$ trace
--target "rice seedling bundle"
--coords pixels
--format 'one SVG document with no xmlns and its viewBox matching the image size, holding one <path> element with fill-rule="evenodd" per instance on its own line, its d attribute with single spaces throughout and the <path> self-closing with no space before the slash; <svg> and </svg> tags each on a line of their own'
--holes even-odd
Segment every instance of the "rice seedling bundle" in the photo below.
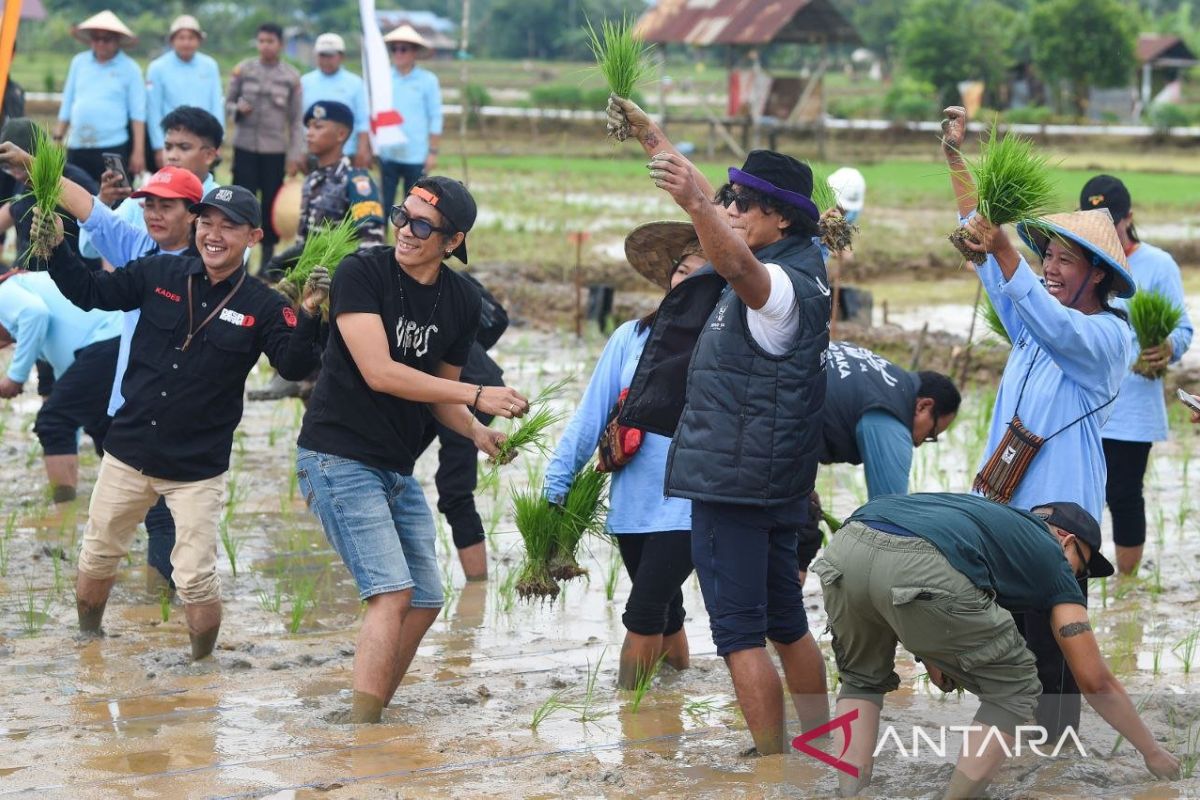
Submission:
<svg viewBox="0 0 1200 800">
<path fill-rule="evenodd" d="M 852 248 L 854 234 L 858 233 L 858 227 L 849 221 L 839 212 L 827 215 L 826 212 L 839 206 L 837 195 L 828 181 L 829 177 L 813 168 L 813 189 L 811 198 L 822 216 L 819 225 L 821 242 L 830 252 L 835 253 Z"/>
<path fill-rule="evenodd" d="M 358 247 L 357 223 L 349 216 L 337 223 L 327 222 L 321 224 L 308 233 L 302 253 L 297 262 L 284 278 L 302 293 L 305 284 L 314 269 L 318 267 L 325 267 L 332 276 L 338 265 L 345 257 L 355 252 Z"/>
<path fill-rule="evenodd" d="M 985 293 L 981 300 L 981 304 L 978 312 L 980 317 L 987 327 L 991 331 L 1007 343 L 1011 345 L 1011 339 L 989 297 Z"/>
<path fill-rule="evenodd" d="M 587 27 L 588 42 L 597 63 L 597 67 L 613 95 L 624 98 L 631 97 L 636 87 L 647 79 L 651 72 L 649 57 L 650 48 L 633 32 L 634 24 L 624 15 L 620 21 L 604 20 L 598 32 L 588 20 Z M 609 122 L 608 134 L 620 141 L 624 141 L 630 137 L 630 128 L 626 123 L 616 124 Z"/>
<path fill-rule="evenodd" d="M 545 439 L 548 430 L 564 418 L 564 413 L 552 409 L 546 404 L 557 395 L 569 384 L 571 379 L 567 378 L 550 385 L 531 401 L 530 405 L 533 410 L 511 428 L 506 439 L 500 443 L 498 454 L 489 457 L 489 463 L 494 466 L 507 464 L 514 460 L 519 452 L 536 451 L 546 456 L 547 450 Z"/>
<path fill-rule="evenodd" d="M 559 594 L 560 590 L 549 569 L 560 520 L 560 513 L 552 507 L 537 489 L 528 486 L 522 490 L 513 490 L 511 495 L 516 525 L 524 543 L 525 553 L 515 588 L 521 599 L 553 599 Z"/>
<path fill-rule="evenodd" d="M 1162 293 L 1156 291 L 1138 290 L 1129 301 L 1127 307 L 1130 323 L 1136 333 L 1141 350 L 1156 347 L 1164 343 L 1178 325 L 1184 310 L 1173 303 L 1171 299 Z M 1166 367 L 1154 368 L 1146 365 L 1140 357 L 1133 367 L 1134 372 L 1149 379 L 1159 379 L 1166 373 Z"/>
<path fill-rule="evenodd" d="M 67 159 L 66 148 L 52 139 L 41 126 L 34 126 L 35 150 L 28 171 L 30 189 L 35 199 L 35 205 L 45 223 L 31 231 L 31 256 L 38 261 L 48 261 L 54 246 L 55 230 L 51 223 L 62 199 L 62 178 Z"/>
<path fill-rule="evenodd" d="M 578 546 L 585 534 L 602 532 L 606 510 L 602 497 L 607 484 L 608 474 L 585 468 L 575 478 L 564 500 L 550 565 L 550 573 L 557 580 L 567 580 L 587 574 L 587 570 L 580 566 L 577 559 Z"/>
<path fill-rule="evenodd" d="M 1052 211 L 1056 193 L 1046 158 L 1037 153 L 1031 140 L 1009 133 L 1000 138 L 994 125 L 987 140 L 983 143 L 979 159 L 967 161 L 966 168 L 974 183 L 977 196 L 977 212 L 985 219 L 998 226 L 1033 220 Z M 964 240 L 975 241 L 964 225 L 950 235 L 950 240 L 969 261 L 976 265 L 984 264 L 985 255 L 965 247 Z"/>
</svg>

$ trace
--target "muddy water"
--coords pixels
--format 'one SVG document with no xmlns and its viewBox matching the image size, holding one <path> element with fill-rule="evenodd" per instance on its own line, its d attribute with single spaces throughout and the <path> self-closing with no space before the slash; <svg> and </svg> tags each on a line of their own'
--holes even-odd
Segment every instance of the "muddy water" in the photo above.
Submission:
<svg viewBox="0 0 1200 800">
<path fill-rule="evenodd" d="M 186 660 L 187 635 L 179 605 L 166 608 L 144 588 L 144 534 L 140 535 L 109 606 L 104 641 L 76 640 L 71 584 L 83 517 L 46 508 L 31 424 L 37 401 L 27 397 L 2 409 L 0 529 L 5 554 L 0 565 L 0 797 L 259 797 L 296 798 L 648 796 L 773 797 L 829 796 L 836 791 L 836 772 L 801 754 L 752 760 L 739 755 L 749 744 L 723 663 L 715 657 L 696 580 L 684 586 L 694 666 L 679 674 L 665 667 L 641 702 L 614 689 L 622 604 L 629 585 L 607 540 L 591 540 L 582 560 L 590 577 L 572 582 L 553 605 L 522 604 L 510 590 L 521 550 L 505 500 L 539 458 L 521 458 L 481 491 L 479 507 L 489 533 L 492 579 L 488 584 L 465 584 L 444 529 L 439 537 L 448 602 L 380 726 L 348 727 L 331 721 L 346 705 L 360 605 L 351 580 L 300 501 L 290 476 L 299 409 L 295 401 L 248 405 L 235 450 L 227 521 L 238 574 L 224 549 L 220 558 L 227 618 L 215 658 L 197 665 Z M 1200 750 L 1195 670 L 1200 672 L 1195 577 L 1200 549 L 1193 503 L 1200 439 L 1178 421 L 1175 441 L 1154 449 L 1149 501 L 1152 526 L 1145 579 L 1093 586 L 1091 600 L 1102 648 L 1159 735 L 1181 754 Z M 1000 774 L 993 796 L 1172 797 L 1200 793 L 1200 780 L 1153 785 L 1134 751 L 1107 727 L 1088 711 L 1082 733 L 1089 758 L 1017 758 Z M 599 341 L 576 346 L 562 337 L 513 331 L 501 356 L 510 382 L 530 393 L 572 371 L 581 375 L 567 397 L 576 396 Z M 981 446 L 988 398 L 975 393 L 948 437 L 917 452 L 916 489 L 964 490 Z M 911 726 L 968 724 L 976 701 L 929 691 L 910 658 L 900 654 L 902 689 L 890 698 L 883 717 L 908 744 Z M 870 795 L 937 796 L 958 750 L 952 741 L 946 754 L 882 751 Z M 834 514 L 845 516 L 866 496 L 860 472 L 837 467 L 822 473 L 819 488 Z M 816 585 L 807 586 L 812 628 L 825 626 Z M 429 480 L 436 463 L 431 454 L 420 463 L 419 474 Z M 84 459 L 84 488 L 95 475 L 96 459 Z"/>
</svg>

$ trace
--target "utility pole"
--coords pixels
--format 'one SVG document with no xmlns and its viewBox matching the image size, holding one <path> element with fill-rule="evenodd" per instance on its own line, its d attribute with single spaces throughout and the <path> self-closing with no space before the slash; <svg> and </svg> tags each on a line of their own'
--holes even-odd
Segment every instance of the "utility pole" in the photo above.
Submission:
<svg viewBox="0 0 1200 800">
<path fill-rule="evenodd" d="M 460 63 L 460 119 L 459 124 L 460 152 L 463 182 L 469 185 L 468 159 L 466 149 L 466 140 L 469 108 L 471 100 L 469 94 L 469 49 L 471 0 L 463 0 L 459 55 Z"/>
</svg>

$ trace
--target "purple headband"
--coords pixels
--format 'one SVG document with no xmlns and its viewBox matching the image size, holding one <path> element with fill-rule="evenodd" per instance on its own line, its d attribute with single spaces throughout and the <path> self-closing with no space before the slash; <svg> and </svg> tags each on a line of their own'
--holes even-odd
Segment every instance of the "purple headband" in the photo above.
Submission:
<svg viewBox="0 0 1200 800">
<path fill-rule="evenodd" d="M 740 184 L 756 190 L 764 194 L 801 209 L 814 221 L 820 221 L 820 212 L 810 198 L 798 193 L 779 188 L 770 182 L 745 172 L 739 169 L 731 167 L 728 171 L 728 178 L 730 182 Z"/>
</svg>

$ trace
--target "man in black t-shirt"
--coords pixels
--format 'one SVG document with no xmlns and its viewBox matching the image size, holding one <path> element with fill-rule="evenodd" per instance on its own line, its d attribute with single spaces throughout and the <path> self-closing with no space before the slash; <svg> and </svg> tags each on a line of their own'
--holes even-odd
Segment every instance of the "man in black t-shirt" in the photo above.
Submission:
<svg viewBox="0 0 1200 800">
<path fill-rule="evenodd" d="M 437 176 L 420 180 L 390 215 L 396 234 L 395 248 L 377 247 L 351 255 L 338 266 L 331 289 L 329 342 L 298 440 L 298 478 L 311 510 L 319 517 L 327 537 L 352 574 L 367 605 L 356 649 L 350 723 L 378 722 L 443 602 L 432 515 L 412 471 L 430 420 L 435 419 L 492 456 L 505 436 L 479 423 L 472 411 L 508 418 L 523 416 L 529 402 L 513 389 L 462 383 L 459 379 L 481 321 L 481 294 L 469 281 L 441 262 L 452 254 L 467 263 L 466 237 L 476 218 L 476 202 L 460 182 Z"/>
<path fill-rule="evenodd" d="M 973 723 L 989 729 L 973 748 L 965 745 L 945 797 L 980 797 L 1014 741 L 1014 733 L 1032 718 L 1040 688 L 1034 657 L 1024 645 L 1010 612 L 1048 611 L 1057 642 L 1090 704 L 1143 755 L 1147 768 L 1158 777 L 1177 776 L 1180 762 L 1157 743 L 1099 653 L 1077 578 L 1113 575 L 1113 567 L 1102 554 L 1099 523 L 1075 503 L 1057 501 L 1026 512 L 967 494 L 889 495 L 869 502 L 854 513 L 811 568 L 820 576 L 842 687 L 837 704 L 837 716 L 854 715 L 848 729 L 838 727 L 832 749 L 859 774 L 839 773 L 843 797 L 859 793 L 870 781 L 883 695 L 899 687 L 894 661 L 897 642 L 925 663 L 932 681 L 946 692 L 962 685 L 982 701 Z"/>
</svg>

